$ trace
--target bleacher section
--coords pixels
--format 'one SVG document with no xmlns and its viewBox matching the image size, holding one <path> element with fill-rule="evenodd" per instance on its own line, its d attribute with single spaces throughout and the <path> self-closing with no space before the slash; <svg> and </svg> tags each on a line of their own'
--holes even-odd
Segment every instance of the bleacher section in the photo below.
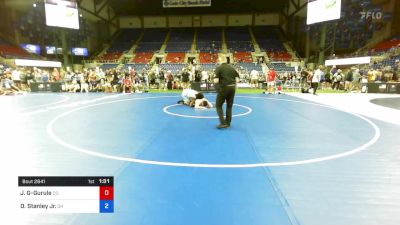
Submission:
<svg viewBox="0 0 400 225">
<path fill-rule="evenodd" d="M 139 43 L 138 48 L 137 46 L 136 52 L 154 52 L 159 51 L 165 40 L 168 30 L 166 29 L 146 29 L 143 37 L 141 43 Z"/>
<path fill-rule="evenodd" d="M 201 52 L 199 55 L 199 59 L 200 63 L 217 63 L 218 61 L 218 54 L 216 53 L 207 53 Z"/>
<path fill-rule="evenodd" d="M 194 34 L 194 30 L 189 28 L 184 28 L 186 29 L 175 29 L 171 30 L 170 38 L 165 51 L 169 53 L 174 52 L 190 52 L 193 41 Z"/>
<path fill-rule="evenodd" d="M 385 27 L 387 22 L 389 22 L 392 16 L 383 6 L 383 5 L 387 4 L 383 1 L 361 0 L 352 0 L 350 1 L 346 1 L 346 7 L 342 7 L 341 17 L 339 20 L 328 22 L 328 26 L 325 45 L 328 47 L 334 46 L 336 51 L 345 50 L 355 50 L 364 47 L 373 37 L 375 32 L 383 30 Z M 320 31 L 320 26 L 311 26 L 310 29 L 311 38 L 319 40 L 321 32 Z M 366 16 L 365 18 L 360 16 L 359 12 L 365 12 L 382 13 L 382 19 L 377 19 Z"/>
<path fill-rule="evenodd" d="M 251 38 L 250 34 L 247 27 L 230 27 L 225 30 L 227 47 L 232 52 L 254 52 L 254 47 Z"/>
<path fill-rule="evenodd" d="M 202 63 L 200 64 L 201 68 L 202 68 L 207 71 L 214 71 L 215 69 L 218 65 L 214 63 Z"/>
<path fill-rule="evenodd" d="M 137 63 L 143 63 L 145 64 L 150 62 L 154 54 L 153 52 L 137 52 L 133 60 L 132 61 L 132 62 Z"/>
<path fill-rule="evenodd" d="M 278 28 L 272 27 L 253 27 L 253 32 L 258 43 L 262 51 L 264 51 L 268 53 L 278 52 L 282 52 L 286 51 L 282 42 L 276 30 Z"/>
<path fill-rule="evenodd" d="M 241 62 L 243 63 L 230 64 L 237 69 L 239 73 L 245 73 L 249 74 L 253 69 L 257 70 L 261 75 L 263 72 L 261 64 L 253 63 L 247 63 Z M 218 68 L 218 64 L 212 63 L 203 63 L 199 65 L 205 70 L 210 71 L 214 71 L 217 66 Z"/>
<path fill-rule="evenodd" d="M 143 70 L 144 69 L 148 70 L 152 68 L 151 67 L 149 64 L 138 63 L 136 64 L 128 64 L 124 65 L 123 69 L 127 71 L 129 67 L 134 68 L 137 73 L 141 73 Z"/>
<path fill-rule="evenodd" d="M 394 56 L 380 62 L 376 64 L 373 64 L 372 68 L 373 67 L 375 69 L 381 69 L 387 67 L 389 67 L 390 66 L 392 70 L 395 66 L 395 64 L 399 62 L 400 60 L 400 55 L 396 55 L 398 56 Z"/>
<path fill-rule="evenodd" d="M 237 52 L 233 54 L 235 62 L 241 62 L 250 63 L 254 60 L 252 60 L 252 56 L 250 52 Z"/>
<path fill-rule="evenodd" d="M 149 63 L 151 60 L 155 52 L 158 52 L 162 46 L 165 40 L 168 30 L 166 29 L 145 29 L 143 37 L 136 50 L 136 54 L 132 62 L 137 63 Z"/>
<path fill-rule="evenodd" d="M 141 29 L 122 29 L 119 35 L 112 45 L 107 51 L 104 55 L 100 56 L 99 60 L 116 60 L 120 58 L 124 52 L 129 51 L 130 49 L 134 44 L 140 35 L 142 31 Z"/>
<path fill-rule="evenodd" d="M 253 32 L 257 42 L 262 52 L 264 50 L 273 61 L 288 61 L 292 59 L 292 54 L 288 53 L 283 44 L 283 42 L 280 37 L 278 31 L 279 27 L 278 29 L 276 26 L 263 26 L 259 27 L 253 27 Z"/>
<path fill-rule="evenodd" d="M 239 73 L 248 74 L 253 70 L 253 69 L 258 71 L 261 75 L 262 73 L 262 66 L 260 64 L 252 63 L 238 63 L 233 66 L 238 70 Z"/>
<path fill-rule="evenodd" d="M 107 54 L 103 55 L 102 59 L 109 60 L 119 59 L 125 50 L 129 50 L 143 31 L 143 35 L 135 50 L 134 57 L 129 61 L 132 63 L 141 63 L 146 64 L 150 63 L 156 53 L 162 50 L 161 55 L 165 51 L 166 55 L 165 62 L 176 64 L 184 63 L 186 58 L 186 53 L 190 52 L 194 43 L 199 53 L 199 63 L 204 64 L 213 64 L 218 62 L 218 54 L 222 49 L 223 28 L 217 27 L 212 28 L 198 28 L 195 43 L 192 42 L 195 35 L 194 28 L 175 28 L 171 29 L 155 28 L 146 29 L 142 30 L 138 29 L 124 29 L 112 46 L 108 49 Z M 254 49 L 253 41 L 248 27 L 229 27 L 225 29 L 226 44 L 233 56 L 233 62 L 238 63 L 253 63 L 253 58 L 252 53 Z M 251 27 L 254 31 L 254 35 L 262 50 L 266 51 L 271 61 L 290 61 L 293 57 L 285 48 L 279 34 L 279 28 L 275 26 L 264 26 L 262 27 Z M 167 44 L 163 46 L 166 40 L 168 34 Z"/>
<path fill-rule="evenodd" d="M 400 46 L 400 36 L 398 39 L 397 37 L 390 40 L 380 43 L 373 48 L 374 51 L 377 52 L 387 51 L 394 47 Z"/>
<path fill-rule="evenodd" d="M 168 53 L 166 58 L 166 62 L 169 63 L 183 63 L 185 59 L 185 53 Z"/>
<path fill-rule="evenodd" d="M 219 53 L 222 48 L 222 28 L 199 28 L 197 32 L 197 50 L 202 53 Z"/>
<path fill-rule="evenodd" d="M 328 26 L 327 36 L 325 44 L 327 46 L 331 46 L 334 41 L 335 45 L 335 49 L 339 50 L 346 49 L 357 49 L 365 46 L 368 41 L 373 37 L 373 32 L 369 31 L 365 32 L 364 28 L 357 26 L 349 28 L 346 24 L 339 24 L 336 30 L 340 30 L 341 32 L 335 32 L 333 26 Z M 311 38 L 320 38 L 318 33 Z"/>
<path fill-rule="evenodd" d="M 108 52 L 98 58 L 101 60 L 109 61 L 116 60 L 117 60 L 121 57 L 123 53 L 121 52 Z"/>
<path fill-rule="evenodd" d="M 104 64 L 101 66 L 99 67 L 104 71 L 109 69 L 113 69 L 118 67 L 118 64 L 112 63 L 108 63 Z"/>
<path fill-rule="evenodd" d="M 179 74 L 181 73 L 183 68 L 187 66 L 187 64 L 183 63 L 178 63 L 174 64 L 159 64 L 159 67 L 163 68 L 168 71 L 169 70 L 171 70 L 173 74 Z"/>
<path fill-rule="evenodd" d="M 274 68 L 277 72 L 295 72 L 295 68 L 287 65 L 286 63 L 270 63 L 272 64 L 268 64 L 269 69 L 270 68 Z"/>
<path fill-rule="evenodd" d="M 292 60 L 292 56 L 289 52 L 285 52 L 286 51 L 282 52 L 269 52 L 268 55 L 272 60 L 273 61 L 288 61 Z"/>
<path fill-rule="evenodd" d="M 122 29 L 120 34 L 118 38 L 115 40 L 113 45 L 109 48 L 107 52 L 123 52 L 129 50 L 137 39 L 138 39 L 142 31 L 141 29 Z"/>
<path fill-rule="evenodd" d="M 18 46 L 16 46 L 4 40 L 0 39 L 0 56 L 4 57 L 5 58 L 30 58 L 34 57 L 30 55 L 27 51 L 22 48 Z"/>
</svg>

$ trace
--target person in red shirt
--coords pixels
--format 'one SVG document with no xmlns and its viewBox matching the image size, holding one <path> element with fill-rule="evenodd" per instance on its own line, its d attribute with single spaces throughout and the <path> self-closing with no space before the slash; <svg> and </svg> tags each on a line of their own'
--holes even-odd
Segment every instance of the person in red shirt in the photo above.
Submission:
<svg viewBox="0 0 400 225">
<path fill-rule="evenodd" d="M 52 80 L 57 82 L 61 80 L 61 75 L 59 71 L 58 72 L 57 68 L 54 68 L 52 74 Z"/>
<path fill-rule="evenodd" d="M 275 85 L 275 81 L 277 77 L 277 74 L 275 70 L 273 69 L 275 68 L 271 68 L 269 72 L 268 71 L 266 79 L 267 81 L 267 88 L 266 92 L 268 92 L 268 94 L 272 94 L 274 93 Z"/>
<path fill-rule="evenodd" d="M 129 74 L 126 74 L 124 79 L 123 82 L 123 92 L 126 93 L 132 93 L 132 80 Z"/>
</svg>

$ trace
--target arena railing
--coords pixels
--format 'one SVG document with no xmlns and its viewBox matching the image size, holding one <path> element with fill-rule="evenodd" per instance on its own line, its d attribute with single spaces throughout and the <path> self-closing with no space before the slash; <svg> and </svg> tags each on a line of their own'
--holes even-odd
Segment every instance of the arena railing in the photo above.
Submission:
<svg viewBox="0 0 400 225">
<path fill-rule="evenodd" d="M 83 60 L 82 62 L 85 64 L 108 64 L 106 63 L 113 64 L 119 64 L 119 61 L 121 60 L 115 59 L 113 60 Z"/>
</svg>

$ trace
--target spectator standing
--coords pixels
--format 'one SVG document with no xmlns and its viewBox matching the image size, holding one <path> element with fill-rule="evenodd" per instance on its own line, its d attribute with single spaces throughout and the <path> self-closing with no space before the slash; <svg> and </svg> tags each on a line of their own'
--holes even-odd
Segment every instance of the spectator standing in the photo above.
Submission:
<svg viewBox="0 0 400 225">
<path fill-rule="evenodd" d="M 320 80 L 321 82 L 322 72 L 323 74 L 322 70 L 323 68 L 321 64 L 319 67 L 314 73 L 313 78 L 312 76 L 311 86 L 313 89 L 313 93 L 315 96 L 319 85 Z"/>
<path fill-rule="evenodd" d="M 352 89 L 354 91 L 359 91 L 360 88 L 361 76 L 359 69 L 355 69 L 353 74 Z"/>
<path fill-rule="evenodd" d="M 190 81 L 189 79 L 190 75 L 187 69 L 188 68 L 184 68 L 182 74 L 181 73 L 182 79 L 182 84 L 181 84 L 183 89 L 185 89 L 189 88 L 190 84 L 189 81 Z"/>
<path fill-rule="evenodd" d="M 352 89 L 353 76 L 353 72 L 351 68 L 347 73 L 345 79 L 345 91 L 351 91 Z"/>
<path fill-rule="evenodd" d="M 338 90 L 340 89 L 340 82 L 342 81 L 343 75 L 341 69 L 338 69 L 336 73 L 333 76 L 333 83 L 332 88 L 334 91 L 335 87 L 337 91 Z"/>
<path fill-rule="evenodd" d="M 166 90 L 165 79 L 166 81 L 165 76 L 165 70 L 163 69 L 162 68 L 159 72 L 158 79 L 159 77 L 159 88 L 162 89 Z"/>
<path fill-rule="evenodd" d="M 145 92 L 148 92 L 149 90 L 150 84 L 150 80 L 148 71 L 144 68 L 142 70 L 143 87 L 143 88 Z"/>
<path fill-rule="evenodd" d="M 166 74 L 167 89 L 170 90 L 172 90 L 173 81 L 173 77 L 172 72 L 171 70 L 168 70 Z"/>
<path fill-rule="evenodd" d="M 300 74 L 301 76 L 300 85 L 303 89 L 304 88 L 307 86 L 307 81 L 308 73 L 306 69 L 303 69 Z"/>
<path fill-rule="evenodd" d="M 325 87 L 323 88 L 329 88 L 327 87 L 331 88 L 332 86 L 332 76 L 333 76 L 330 72 L 326 72 L 325 74 L 324 85 Z"/>
<path fill-rule="evenodd" d="M 204 82 L 208 82 L 209 76 L 208 77 L 208 72 L 207 71 L 203 69 L 201 73 L 203 83 Z"/>
<path fill-rule="evenodd" d="M 250 77 L 251 83 L 250 81 L 251 87 L 256 88 L 258 87 L 259 72 L 257 70 L 253 69 L 250 73 Z"/>
<path fill-rule="evenodd" d="M 275 83 L 277 76 L 277 74 L 274 68 L 273 69 L 272 67 L 267 75 L 267 79 L 266 77 L 267 83 L 267 90 L 268 94 L 273 94 L 274 92 L 275 87 Z"/>
</svg>

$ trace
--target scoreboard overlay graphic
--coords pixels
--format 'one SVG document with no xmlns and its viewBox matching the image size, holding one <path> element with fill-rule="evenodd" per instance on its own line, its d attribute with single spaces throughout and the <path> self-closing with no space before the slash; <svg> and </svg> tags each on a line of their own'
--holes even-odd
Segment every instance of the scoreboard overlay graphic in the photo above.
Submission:
<svg viewBox="0 0 400 225">
<path fill-rule="evenodd" d="M 20 176 L 18 179 L 18 207 L 20 211 L 31 213 L 114 213 L 114 177 L 26 177 Z"/>
</svg>

